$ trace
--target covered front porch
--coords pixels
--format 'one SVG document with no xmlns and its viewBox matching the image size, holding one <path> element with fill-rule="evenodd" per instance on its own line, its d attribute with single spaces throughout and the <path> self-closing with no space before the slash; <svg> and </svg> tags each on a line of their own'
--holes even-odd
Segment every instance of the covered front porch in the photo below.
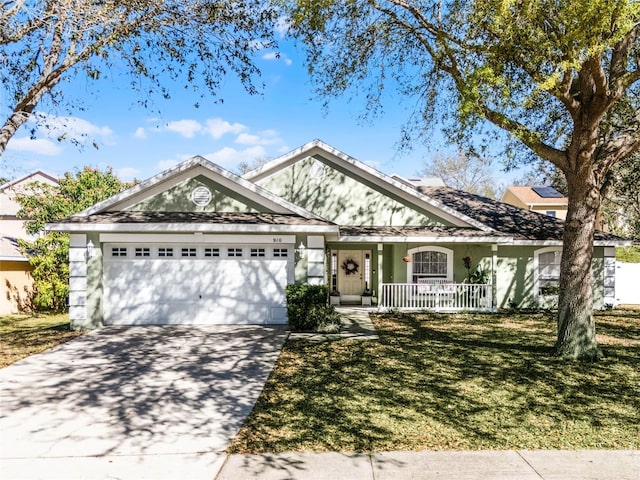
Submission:
<svg viewBox="0 0 640 480">
<path fill-rule="evenodd" d="M 490 311 L 494 310 L 493 293 L 493 288 L 491 284 L 445 283 L 435 283 L 431 284 L 419 283 L 395 283 L 391 284 L 382 284 L 379 308 L 405 310 L 429 310 L 446 312 L 463 311 Z"/>
<path fill-rule="evenodd" d="M 331 293 L 331 304 L 336 305 L 355 305 L 385 309 L 410 310 L 427 310 L 448 312 L 461 311 L 492 311 L 496 309 L 495 272 L 497 245 L 483 242 L 471 245 L 460 242 L 422 242 L 411 239 L 394 240 L 381 243 L 346 244 L 342 242 L 327 245 L 327 278 Z"/>
</svg>

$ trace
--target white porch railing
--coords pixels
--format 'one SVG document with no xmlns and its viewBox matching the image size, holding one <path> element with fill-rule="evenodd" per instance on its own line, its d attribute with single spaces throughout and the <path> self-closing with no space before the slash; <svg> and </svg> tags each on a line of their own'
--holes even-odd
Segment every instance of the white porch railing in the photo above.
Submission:
<svg viewBox="0 0 640 480">
<path fill-rule="evenodd" d="M 382 292 L 381 299 L 379 304 L 380 308 L 396 308 L 402 310 L 470 311 L 492 311 L 492 285 L 487 284 L 422 283 L 418 284 L 395 283 L 393 284 L 382 284 Z"/>
</svg>

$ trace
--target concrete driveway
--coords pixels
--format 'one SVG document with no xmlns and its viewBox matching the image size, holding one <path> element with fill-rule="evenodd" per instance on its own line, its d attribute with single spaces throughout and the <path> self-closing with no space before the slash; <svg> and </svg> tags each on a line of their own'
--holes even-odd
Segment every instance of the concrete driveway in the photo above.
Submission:
<svg viewBox="0 0 640 480">
<path fill-rule="evenodd" d="M 0 371 L 0 476 L 4 479 L 42 479 L 213 478 L 225 459 L 223 452 L 253 407 L 273 366 L 286 337 L 284 328 L 241 326 L 150 327 L 109 327 L 97 330 L 41 354 L 30 357 Z"/>
</svg>

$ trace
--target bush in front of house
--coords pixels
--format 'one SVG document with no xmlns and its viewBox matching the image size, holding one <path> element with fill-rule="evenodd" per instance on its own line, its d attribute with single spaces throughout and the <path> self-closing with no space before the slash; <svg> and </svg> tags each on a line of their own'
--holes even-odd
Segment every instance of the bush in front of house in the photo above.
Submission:
<svg viewBox="0 0 640 480">
<path fill-rule="evenodd" d="M 287 313 L 289 326 L 292 332 L 318 332 L 331 333 L 339 331 L 340 323 L 340 318 L 334 307 L 328 305 L 329 288 L 324 285 L 293 284 L 286 286 L 287 308 Z"/>
</svg>

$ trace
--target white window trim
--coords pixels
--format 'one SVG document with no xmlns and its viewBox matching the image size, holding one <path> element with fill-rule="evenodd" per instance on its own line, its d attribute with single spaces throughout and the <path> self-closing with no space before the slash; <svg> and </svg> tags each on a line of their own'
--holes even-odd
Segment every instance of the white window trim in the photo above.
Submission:
<svg viewBox="0 0 640 480">
<path fill-rule="evenodd" d="M 534 279 L 533 285 L 534 291 L 534 300 L 539 303 L 554 296 L 544 295 L 540 295 L 539 263 L 539 259 L 540 255 L 550 252 L 558 252 L 562 254 L 562 247 L 546 247 L 534 251 L 533 267 L 534 273 L 533 277 Z"/>
<path fill-rule="evenodd" d="M 412 257 L 414 253 L 426 251 L 434 251 L 444 253 L 447 255 L 447 275 L 446 277 L 447 281 L 452 282 L 453 280 L 453 259 L 454 255 L 453 250 L 447 248 L 436 246 L 422 246 L 407 250 L 407 254 Z M 407 262 L 407 283 L 412 283 L 413 277 L 413 262 Z"/>
</svg>

